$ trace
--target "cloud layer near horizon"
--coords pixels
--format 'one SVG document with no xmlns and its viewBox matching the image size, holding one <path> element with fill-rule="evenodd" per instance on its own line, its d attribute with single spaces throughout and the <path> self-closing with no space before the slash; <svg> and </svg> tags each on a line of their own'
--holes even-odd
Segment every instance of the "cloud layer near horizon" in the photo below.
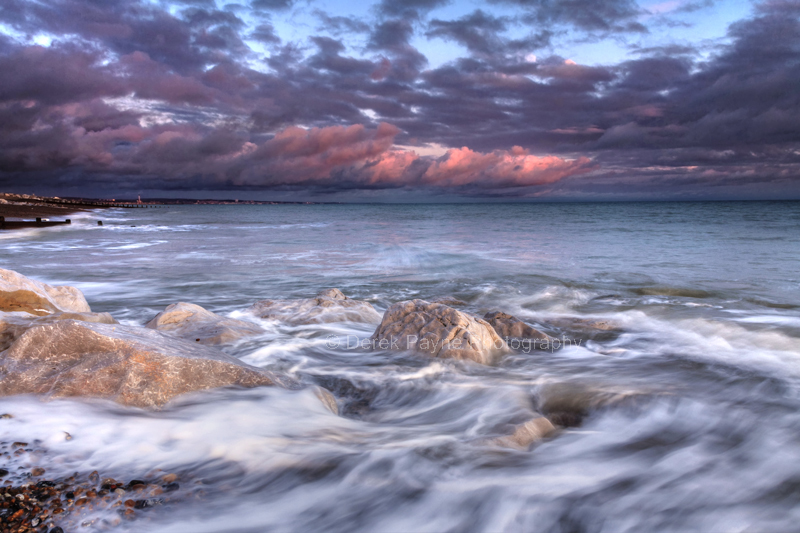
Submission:
<svg viewBox="0 0 800 533">
<path fill-rule="evenodd" d="M 800 1 L 775 0 L 758 3 L 751 17 L 731 25 L 725 42 L 652 47 L 630 46 L 630 58 L 608 65 L 583 66 L 552 53 L 560 38 L 624 40 L 647 32 L 656 19 L 631 0 L 493 1 L 462 17 L 446 19 L 436 13 L 447 0 L 377 3 L 366 20 L 316 11 L 319 28 L 302 41 L 284 41 L 274 24 L 275 13 L 292 13 L 292 0 L 256 0 L 246 6 L 197 0 L 154 3 L 144 1 L 6 0 L 0 10 L 0 73 L 0 186 L 93 191 L 292 191 L 316 195 L 398 189 L 470 196 L 639 197 L 746 197 L 756 191 L 780 195 L 800 187 Z M 432 67 L 418 40 L 459 45 L 464 55 Z M 712 2 L 676 2 L 675 13 L 693 13 Z M 47 47 L 32 43 L 43 35 L 53 39 Z"/>
</svg>

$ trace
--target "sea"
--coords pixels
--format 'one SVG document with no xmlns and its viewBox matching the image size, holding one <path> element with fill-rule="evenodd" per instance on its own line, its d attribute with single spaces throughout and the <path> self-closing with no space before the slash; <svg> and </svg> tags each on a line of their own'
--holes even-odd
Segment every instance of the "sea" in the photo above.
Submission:
<svg viewBox="0 0 800 533">
<path fill-rule="evenodd" d="M 130 408 L 99 399 L 0 398 L 0 410 L 15 417 L 0 421 L 0 441 L 35 441 L 48 451 L 40 460 L 51 477 L 98 470 L 103 477 L 138 479 L 160 472 L 176 473 L 182 484 L 174 499 L 112 529 L 118 531 L 215 533 L 296 532 L 698 532 L 796 531 L 800 522 L 800 202 L 752 202 L 351 205 L 187 205 L 156 209 L 106 209 L 72 215 L 72 225 L 1 233 L 0 266 L 50 284 L 78 286 L 95 312 L 107 312 L 124 324 L 141 326 L 172 302 L 190 302 L 225 316 L 257 321 L 246 309 L 258 300 L 306 298 L 333 287 L 384 312 L 393 302 L 453 297 L 466 303 L 457 309 L 479 317 L 499 309 L 569 343 L 547 350 L 513 350 L 490 365 L 360 347 L 378 325 L 348 322 L 295 326 L 260 320 L 266 333 L 221 348 L 246 363 L 288 375 L 308 387 L 296 391 L 273 387 L 216 390 L 181 396 L 159 411 Z M 496 446 L 496 439 L 541 414 L 554 416 L 564 426 L 555 434 L 525 450 Z M 310 385 L 324 386 L 337 396 L 339 415 L 325 409 Z M 100 514 L 78 530 L 109 531 Z"/>
</svg>

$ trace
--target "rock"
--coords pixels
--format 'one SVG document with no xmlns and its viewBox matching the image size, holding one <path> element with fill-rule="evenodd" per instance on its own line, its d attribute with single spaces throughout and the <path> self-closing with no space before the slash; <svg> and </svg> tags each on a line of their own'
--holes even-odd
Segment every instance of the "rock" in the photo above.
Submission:
<svg viewBox="0 0 800 533">
<path fill-rule="evenodd" d="M 244 337 L 256 335 L 264 331 L 256 324 L 249 322 L 220 316 L 194 304 L 179 302 L 168 306 L 145 325 L 145 327 L 158 330 L 191 341 L 209 345 L 217 345 L 232 342 Z"/>
<path fill-rule="evenodd" d="M 510 435 L 491 440 L 493 444 L 505 447 L 527 450 L 533 444 L 547 437 L 556 431 L 555 427 L 547 418 L 541 417 L 537 417 L 524 423 L 515 426 L 514 432 Z"/>
<path fill-rule="evenodd" d="M 612 321 L 601 319 L 588 319 L 573 317 L 559 317 L 546 320 L 548 324 L 564 330 L 571 336 L 577 338 L 601 341 L 608 341 L 616 339 L 624 331 L 621 325 Z"/>
<path fill-rule="evenodd" d="M 501 337 L 507 340 L 512 338 L 517 339 L 529 339 L 550 340 L 549 336 L 511 315 L 498 311 L 494 311 L 486 314 L 484 318 L 494 329 Z"/>
<path fill-rule="evenodd" d="M 645 394 L 640 392 L 605 390 L 579 383 L 564 382 L 545 384 L 539 387 L 535 395 L 535 403 L 537 410 L 546 416 L 557 425 L 564 427 L 576 427 L 581 425 L 583 421 L 592 411 L 629 401 L 634 402 L 645 397 Z"/>
<path fill-rule="evenodd" d="M 292 380 L 246 364 L 215 349 L 183 341 L 146 328 L 79 322 L 72 319 L 30 328 L 0 355 L 0 396 L 19 394 L 46 394 L 52 397 L 97 397 L 110 399 L 124 405 L 149 408 L 160 407 L 176 396 L 190 392 L 225 386 L 251 387 L 277 384 L 292 387 Z"/>
<path fill-rule="evenodd" d="M 315 385 L 314 390 L 315 394 L 325 407 L 329 410 L 334 414 L 339 415 L 339 410 L 337 401 L 334 395 L 328 390 L 322 387 L 316 386 Z"/>
<path fill-rule="evenodd" d="M 0 313 L 0 351 L 7 349 L 14 341 L 26 331 L 32 327 L 44 324 L 54 323 L 61 320 L 75 320 L 83 322 L 114 324 L 119 323 L 108 313 L 92 313 L 60 312 L 38 317 L 27 313 L 16 312 L 18 313 Z"/>
<path fill-rule="evenodd" d="M 257 302 L 247 310 L 262 319 L 278 320 L 291 325 L 297 325 L 342 322 L 357 322 L 376 323 L 380 321 L 381 317 L 371 304 L 365 301 L 355 300 L 348 298 L 339 290 L 334 288 L 323 291 L 313 298 L 290 300 L 264 300 Z"/>
<path fill-rule="evenodd" d="M 459 307 L 468 305 L 467 302 L 461 300 L 451 296 L 444 296 L 442 297 L 438 297 L 429 301 L 432 303 L 440 303 L 452 307 Z"/>
<path fill-rule="evenodd" d="M 28 278 L 16 272 L 10 270 L 0 269 L 0 311 L 13 312 L 21 311 L 40 316 L 62 311 L 83 313 L 92 311 L 80 290 L 76 288 L 67 286 L 51 286 Z"/>
<path fill-rule="evenodd" d="M 486 321 L 471 316 L 445 305 L 417 299 L 394 304 L 387 309 L 379 326 L 372 337 L 373 347 L 387 349 L 413 350 L 436 357 L 460 359 L 467 359 L 484 364 L 490 363 L 496 354 L 508 350 L 506 343 Z"/>
</svg>

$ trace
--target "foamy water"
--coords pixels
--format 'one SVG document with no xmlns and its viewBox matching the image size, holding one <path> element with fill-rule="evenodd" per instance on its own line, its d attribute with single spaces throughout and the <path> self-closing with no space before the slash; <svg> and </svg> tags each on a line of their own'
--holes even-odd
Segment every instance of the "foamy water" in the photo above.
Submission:
<svg viewBox="0 0 800 533">
<path fill-rule="evenodd" d="M 0 441 L 40 441 L 49 452 L 39 459 L 52 476 L 95 470 L 127 480 L 160 470 L 178 473 L 183 481 L 180 501 L 148 512 L 119 530 L 180 532 L 333 531 L 794 531 L 800 510 L 800 203 L 750 203 L 382 206 L 189 206 L 166 209 L 103 211 L 73 220 L 72 226 L 2 235 L 0 265 L 49 283 L 79 286 L 96 312 L 108 311 L 123 323 L 141 325 L 170 303 L 186 300 L 228 317 L 247 318 L 243 310 L 259 299 L 309 297 L 330 286 L 371 303 L 381 312 L 400 299 L 454 296 L 468 303 L 464 310 L 479 316 L 496 308 L 578 342 L 555 352 L 512 353 L 493 366 L 426 358 L 412 354 L 348 348 L 348 342 L 369 337 L 375 325 L 344 323 L 294 327 L 265 321 L 263 334 L 223 349 L 245 361 L 334 391 L 342 415 L 328 412 L 310 389 L 219 390 L 181 397 L 159 413 L 93 400 L 42 401 L 34 397 L 0 398 L 0 410 L 16 417 L 0 421 Z M 498 448 L 489 442 L 537 413 L 557 413 L 566 409 L 578 417 L 556 436 L 527 451 Z M 580 320 L 611 324 L 611 329 L 589 328 Z"/>
</svg>

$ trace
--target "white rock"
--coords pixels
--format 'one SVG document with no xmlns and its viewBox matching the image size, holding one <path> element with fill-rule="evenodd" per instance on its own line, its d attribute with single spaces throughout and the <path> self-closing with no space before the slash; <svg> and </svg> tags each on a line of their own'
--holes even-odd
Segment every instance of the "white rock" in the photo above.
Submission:
<svg viewBox="0 0 800 533">
<path fill-rule="evenodd" d="M 66 286 L 51 286 L 31 279 L 11 270 L 0 269 L 0 311 L 11 312 L 26 312 L 34 315 L 41 316 L 61 311 L 84 313 L 91 310 L 81 291 L 74 287 Z"/>
</svg>

